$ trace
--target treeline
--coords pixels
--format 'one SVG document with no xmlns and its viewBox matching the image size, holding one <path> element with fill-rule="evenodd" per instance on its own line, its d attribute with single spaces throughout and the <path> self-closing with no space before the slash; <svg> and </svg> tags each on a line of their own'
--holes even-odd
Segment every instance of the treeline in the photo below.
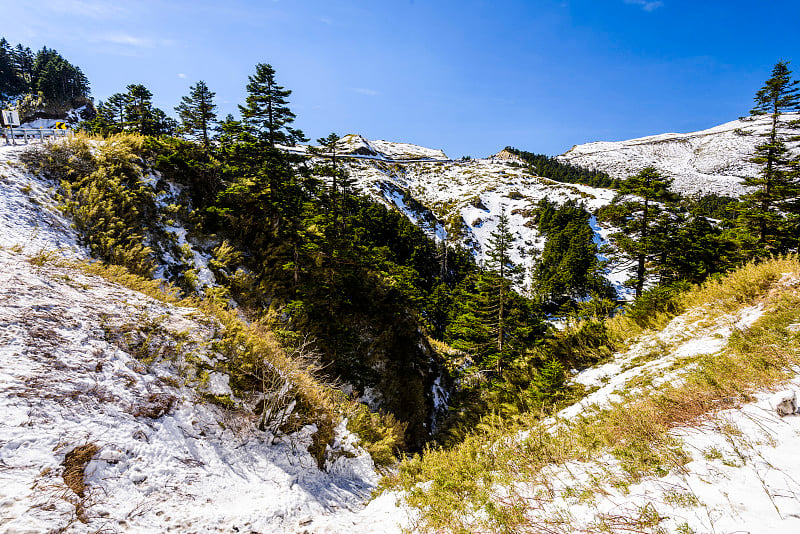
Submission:
<svg viewBox="0 0 800 534">
<path fill-rule="evenodd" d="M 612 178 L 603 172 L 584 168 L 561 162 L 554 157 L 524 151 L 511 147 L 506 147 L 506 150 L 519 157 L 530 166 L 532 172 L 536 175 L 546 177 L 559 182 L 583 184 L 588 186 L 608 188 L 616 188 L 620 181 Z"/>
<path fill-rule="evenodd" d="M 106 136 L 127 131 L 149 136 L 170 135 L 175 135 L 178 128 L 178 122 L 169 116 L 162 110 L 154 106 L 152 100 L 154 94 L 142 84 L 129 84 L 124 93 L 116 93 L 112 95 L 105 101 L 100 101 L 96 107 L 97 113 L 95 117 L 81 125 L 84 130 L 97 135 Z"/>
<path fill-rule="evenodd" d="M 87 98 L 90 93 L 89 81 L 80 68 L 70 63 L 54 49 L 44 47 L 35 53 L 29 48 L 18 44 L 13 47 L 4 37 L 0 39 L 0 100 L 7 100 L 27 94 L 38 95 L 48 102 L 61 103 L 69 103 L 81 97 Z"/>
</svg>

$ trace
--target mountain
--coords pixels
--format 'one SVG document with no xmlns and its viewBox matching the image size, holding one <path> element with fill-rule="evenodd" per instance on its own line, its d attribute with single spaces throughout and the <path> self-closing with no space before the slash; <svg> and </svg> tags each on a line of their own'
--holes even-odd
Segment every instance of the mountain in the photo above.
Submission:
<svg viewBox="0 0 800 534">
<path fill-rule="evenodd" d="M 491 234 L 495 231 L 500 213 L 506 211 L 514 238 L 512 257 L 516 264 L 529 267 L 536 252 L 542 249 L 544 242 L 532 221 L 534 204 L 545 198 L 560 204 L 570 200 L 582 201 L 591 210 L 607 205 L 615 195 L 613 190 L 558 182 L 535 174 L 517 157 L 505 150 L 485 158 L 451 160 L 441 151 L 410 144 L 367 140 L 357 135 L 347 135 L 338 143 L 337 154 L 344 157 L 346 168 L 361 192 L 390 207 L 398 209 L 434 239 L 464 246 L 480 261 L 485 261 Z M 621 284 L 628 274 L 615 272 L 608 275 L 620 291 L 624 291 Z M 609 229 L 594 224 L 598 242 L 602 242 Z M 290 150 L 305 153 L 305 147 L 298 147 Z"/>
<path fill-rule="evenodd" d="M 379 470 L 343 419 L 331 429 L 326 447 L 315 447 L 322 421 L 260 430 L 256 406 L 267 406 L 263 396 L 238 397 L 229 359 L 246 351 L 245 337 L 224 337 L 228 327 L 198 304 L 157 298 L 158 284 L 130 287 L 91 262 L 72 223 L 56 206 L 54 182 L 29 173 L 19 161 L 23 147 L 0 147 L 0 409 L 0 526 L 4 532 L 339 532 L 390 533 L 406 531 L 680 532 L 791 531 L 798 529 L 800 464 L 794 459 L 800 419 L 788 410 L 800 382 L 796 376 L 800 319 L 800 266 L 795 259 L 775 259 L 748 266 L 692 292 L 671 319 L 660 314 L 648 328 L 636 327 L 621 314 L 609 323 L 619 340 L 604 339 L 601 363 L 567 371 L 567 390 L 552 418 L 536 404 L 521 428 L 497 426 L 489 418 L 477 434 L 453 449 L 430 449 L 410 460 L 379 487 Z M 476 255 L 485 254 L 480 240 L 490 223 L 478 224 L 472 217 L 495 218 L 504 204 L 517 218 L 518 240 L 537 238 L 525 212 L 537 198 L 581 198 L 594 207 L 610 201 L 612 191 L 557 183 L 531 174 L 508 152 L 477 160 L 404 161 L 397 156 L 418 160 L 432 153 L 413 146 L 352 140 L 352 150 L 370 149 L 347 164 L 362 189 L 418 219 L 427 213 L 429 230 L 451 240 L 451 227 L 472 235 Z M 201 273 L 205 261 L 176 222 L 175 244 Z M 152 188 L 160 184 L 158 202 L 169 206 L 179 191 L 153 174 L 143 178 Z M 597 347 L 576 336 L 573 348 Z M 380 487 L 392 488 L 369 500 Z M 776 398 L 769 389 L 784 389 Z"/>
<path fill-rule="evenodd" d="M 614 178 L 623 179 L 635 174 L 646 167 L 651 166 L 674 179 L 673 188 L 676 192 L 687 195 L 712 193 L 727 196 L 738 196 L 746 191 L 741 181 L 744 177 L 757 175 L 759 168 L 748 160 L 753 156 L 755 146 L 764 140 L 758 135 L 768 131 L 770 120 L 768 116 L 753 118 L 749 117 L 733 121 L 705 130 L 688 133 L 669 133 L 616 142 L 594 142 L 575 146 L 557 158 L 561 161 L 586 168 L 604 171 Z M 799 150 L 800 142 L 789 143 L 790 149 Z"/>
</svg>

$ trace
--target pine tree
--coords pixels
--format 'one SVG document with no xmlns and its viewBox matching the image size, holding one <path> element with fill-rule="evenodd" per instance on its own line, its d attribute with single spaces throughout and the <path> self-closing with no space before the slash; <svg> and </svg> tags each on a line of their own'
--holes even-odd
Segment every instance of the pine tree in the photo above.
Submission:
<svg viewBox="0 0 800 534">
<path fill-rule="evenodd" d="M 181 131 L 202 142 L 206 155 L 210 150 L 210 141 L 209 132 L 216 121 L 216 106 L 213 101 L 215 94 L 207 86 L 205 82 L 201 80 L 191 87 L 189 95 L 182 97 L 180 105 L 175 108 L 181 121 Z"/>
<path fill-rule="evenodd" d="M 14 65 L 19 79 L 21 83 L 21 90 L 24 92 L 30 92 L 33 82 L 33 67 L 35 59 L 31 49 L 18 44 L 15 48 L 12 54 Z"/>
<path fill-rule="evenodd" d="M 248 93 L 245 106 L 239 106 L 244 123 L 249 126 L 252 130 L 268 142 L 269 146 L 273 148 L 277 145 L 293 145 L 297 142 L 305 141 L 302 131 L 293 129 L 290 125 L 294 122 L 296 115 L 289 110 L 287 98 L 291 95 L 291 91 L 277 84 L 275 80 L 275 70 L 271 65 L 260 63 L 256 65 L 256 75 L 249 76 Z"/>
<path fill-rule="evenodd" d="M 153 129 L 152 102 L 152 93 L 143 84 L 128 84 L 127 89 L 125 113 L 126 124 L 140 133 L 144 135 L 150 135 Z"/>
<path fill-rule="evenodd" d="M 613 290 L 603 275 L 605 264 L 598 259 L 598 247 L 594 240 L 594 233 L 590 225 L 590 215 L 583 205 L 571 200 L 560 207 L 544 198 L 537 207 L 536 223 L 539 233 L 546 237 L 544 249 L 535 264 L 533 277 L 536 282 L 535 292 L 545 300 L 557 305 L 581 300 L 593 295 L 602 298 L 614 298 Z"/>
<path fill-rule="evenodd" d="M 20 81 L 14 63 L 13 50 L 5 38 L 0 38 L 0 98 L 11 96 L 16 96 L 20 90 Z"/>
<path fill-rule="evenodd" d="M 492 273 L 496 275 L 493 291 L 492 306 L 496 311 L 496 324 L 495 328 L 497 352 L 503 354 L 504 346 L 507 330 L 507 305 L 513 284 L 521 281 L 521 269 L 511 260 L 511 253 L 513 249 L 513 235 L 510 230 L 508 217 L 504 208 L 498 217 L 498 223 L 496 228 L 490 235 L 488 246 L 486 265 Z M 501 359 L 497 361 L 497 371 L 501 372 Z"/>
<path fill-rule="evenodd" d="M 672 180 L 664 177 L 654 168 L 648 167 L 621 182 L 618 192 L 611 204 L 605 211 L 605 216 L 617 225 L 621 230 L 609 236 L 616 247 L 614 253 L 618 259 L 632 261 L 635 266 L 635 275 L 632 280 L 637 298 L 641 295 L 648 275 L 648 265 L 652 260 L 663 259 L 664 247 L 664 230 L 668 231 L 667 219 L 669 215 L 665 210 L 665 203 L 673 202 L 676 196 L 668 191 Z"/>
<path fill-rule="evenodd" d="M 786 113 L 800 110 L 800 91 L 797 80 L 793 80 L 787 62 L 780 61 L 773 67 L 772 75 L 754 97 L 755 105 L 750 112 L 752 117 L 768 115 L 771 119 L 768 131 L 763 134 L 764 142 L 757 146 L 752 161 L 761 167 L 759 175 L 745 179 L 744 184 L 754 189 L 743 196 L 739 220 L 742 227 L 755 233 L 756 241 L 754 245 L 762 252 L 785 252 L 796 237 L 794 229 L 789 227 L 787 212 L 796 211 L 796 200 L 800 194 L 800 185 L 794 168 L 798 163 L 797 156 L 790 155 L 785 144 L 791 131 L 799 127 L 797 121 L 788 120 Z"/>
<path fill-rule="evenodd" d="M 119 93 L 115 93 L 108 98 L 105 103 L 105 106 L 111 123 L 117 126 L 119 132 L 126 128 L 126 110 L 130 102 L 130 98 L 128 94 Z"/>
<path fill-rule="evenodd" d="M 336 242 L 346 230 L 349 201 L 354 182 L 344 166 L 340 165 L 337 159 L 338 153 L 338 143 L 341 138 L 335 133 L 331 133 L 326 137 L 317 139 L 318 148 L 312 147 L 310 151 L 313 155 L 324 159 L 324 163 L 317 165 L 314 170 L 314 174 L 329 179 L 328 189 L 326 199 L 328 204 L 327 209 L 330 219 L 329 227 L 332 232 L 331 239 Z"/>
</svg>

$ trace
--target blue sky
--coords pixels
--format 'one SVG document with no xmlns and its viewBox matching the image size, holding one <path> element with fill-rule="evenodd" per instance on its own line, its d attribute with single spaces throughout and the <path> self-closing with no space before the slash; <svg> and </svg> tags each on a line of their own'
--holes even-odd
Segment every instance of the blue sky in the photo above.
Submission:
<svg viewBox="0 0 800 534">
<path fill-rule="evenodd" d="M 221 115 L 236 112 L 256 63 L 272 63 L 280 84 L 293 91 L 290 108 L 298 115 L 295 125 L 313 139 L 332 132 L 414 143 L 444 150 L 451 157 L 488 155 L 508 145 L 538 153 L 560 154 L 575 144 L 600 140 L 620 140 L 658 133 L 693 131 L 726 122 L 749 112 L 753 96 L 779 59 L 790 60 L 800 76 L 800 3 L 796 0 L 745 1 L 731 0 L 439 0 L 215 0 L 130 0 L 123 2 L 88 0 L 0 0 L 1 36 L 36 50 L 45 45 L 56 49 L 88 75 L 96 102 L 123 90 L 128 83 L 144 83 L 154 94 L 154 103 L 169 114 L 194 82 L 203 79 L 216 94 Z"/>
</svg>

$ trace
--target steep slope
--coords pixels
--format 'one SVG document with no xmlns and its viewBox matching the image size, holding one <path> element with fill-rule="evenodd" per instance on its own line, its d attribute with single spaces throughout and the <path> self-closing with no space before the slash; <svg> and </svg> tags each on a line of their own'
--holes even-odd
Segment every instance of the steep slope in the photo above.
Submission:
<svg viewBox="0 0 800 534">
<path fill-rule="evenodd" d="M 795 532 L 800 526 L 800 463 L 794 453 L 800 434 L 800 418 L 797 414 L 796 393 L 800 386 L 800 264 L 795 257 L 747 267 L 684 297 L 689 309 L 664 325 L 628 339 L 625 346 L 606 363 L 574 374 L 571 383 L 585 387 L 584 398 L 543 421 L 526 420 L 521 433 L 499 429 L 485 437 L 479 436 L 450 451 L 440 451 L 406 467 L 405 499 L 421 511 L 414 528 L 421 532 L 448 532 L 661 533 Z"/>
<path fill-rule="evenodd" d="M 0 509 L 0 529 L 4 532 L 148 532 L 173 530 L 183 532 L 343 532 L 357 525 L 364 532 L 386 532 L 394 522 L 384 514 L 360 515 L 379 479 L 371 459 L 343 423 L 332 429 L 331 441 L 313 453 L 317 424 L 305 424 L 296 429 L 258 431 L 257 398 L 236 398 L 224 362 L 230 357 L 222 323 L 198 310 L 166 303 L 99 277 L 70 261 L 88 258 L 69 223 L 53 206 L 51 186 L 26 172 L 17 160 L 21 149 L 0 147 L 0 325 Z"/>
<path fill-rule="evenodd" d="M 496 230 L 499 215 L 504 211 L 508 215 L 514 242 L 512 257 L 516 264 L 529 267 L 534 254 L 543 247 L 543 241 L 532 223 L 532 210 L 537 202 L 545 197 L 559 204 L 571 199 L 583 201 L 590 210 L 609 204 L 614 195 L 614 191 L 575 184 L 565 184 L 531 174 L 518 158 L 505 151 L 483 159 L 446 160 L 444 155 L 423 147 L 388 142 L 363 141 L 368 146 L 381 148 L 370 156 L 355 154 L 359 157 L 345 158 L 345 165 L 360 190 L 374 199 L 399 210 L 436 240 L 460 244 L 471 250 L 479 261 L 485 261 L 492 233 Z M 343 154 L 353 154 L 354 139 L 362 140 L 361 136 L 344 137 L 340 145 Z M 622 292 L 621 282 L 628 275 L 617 273 L 611 278 Z M 601 242 L 607 229 L 598 229 L 597 241 Z M 395 154 L 404 154 L 404 159 L 395 159 Z"/>
<path fill-rule="evenodd" d="M 741 182 L 745 176 L 755 176 L 758 172 L 758 167 L 750 162 L 755 146 L 764 140 L 758 135 L 768 131 L 770 118 L 765 116 L 736 120 L 705 130 L 688 133 L 669 133 L 616 142 L 596 142 L 575 146 L 557 159 L 575 165 L 603 171 L 615 178 L 623 179 L 636 173 L 648 166 L 652 166 L 675 180 L 673 186 L 674 190 L 686 195 L 715 193 L 719 195 L 740 196 L 745 190 Z M 800 144 L 796 142 L 789 145 L 797 151 Z"/>
</svg>

